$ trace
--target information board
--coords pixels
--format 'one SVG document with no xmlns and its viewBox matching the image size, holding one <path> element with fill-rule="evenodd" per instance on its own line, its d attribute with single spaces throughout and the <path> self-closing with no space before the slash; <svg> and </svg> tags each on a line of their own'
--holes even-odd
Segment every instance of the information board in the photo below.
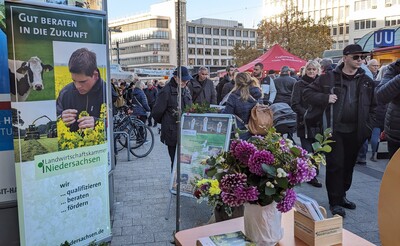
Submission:
<svg viewBox="0 0 400 246">
<path fill-rule="evenodd" d="M 210 156 L 216 155 L 222 151 L 228 150 L 233 120 L 231 114 L 185 114 L 182 115 L 181 122 L 181 152 L 180 156 L 181 170 L 181 194 L 187 196 L 192 196 L 195 188 L 193 184 L 196 178 L 205 177 L 205 171 L 206 165 L 201 163 Z M 177 182 L 176 181 L 176 169 L 177 167 L 175 158 L 170 188 L 172 193 L 176 193 Z"/>
</svg>

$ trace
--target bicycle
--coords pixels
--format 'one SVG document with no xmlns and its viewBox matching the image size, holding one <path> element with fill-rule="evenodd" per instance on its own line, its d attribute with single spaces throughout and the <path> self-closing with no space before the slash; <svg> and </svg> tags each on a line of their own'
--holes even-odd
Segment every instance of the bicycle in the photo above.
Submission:
<svg viewBox="0 0 400 246">
<path fill-rule="evenodd" d="M 146 156 L 151 153 L 154 146 L 154 135 L 151 129 L 135 116 L 130 116 L 129 111 L 129 107 L 126 106 L 119 109 L 117 113 L 114 117 L 114 131 L 124 131 L 128 133 L 129 137 L 130 148 L 130 152 L 136 157 L 141 158 Z M 115 151 L 117 152 L 127 147 L 127 143 L 128 139 L 121 134 L 116 136 L 115 147 Z"/>
</svg>

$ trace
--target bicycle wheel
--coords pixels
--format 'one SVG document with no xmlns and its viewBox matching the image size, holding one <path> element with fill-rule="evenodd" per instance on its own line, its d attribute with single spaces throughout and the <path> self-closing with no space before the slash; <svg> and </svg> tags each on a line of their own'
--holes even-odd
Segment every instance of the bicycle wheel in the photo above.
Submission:
<svg viewBox="0 0 400 246">
<path fill-rule="evenodd" d="M 131 147 L 130 152 L 135 156 L 139 158 L 145 157 L 150 154 L 154 146 L 154 135 L 150 127 L 147 126 L 143 124 L 139 125 L 138 125 L 132 129 L 132 134 L 129 135 L 135 135 L 135 140 L 131 142 Z"/>
</svg>

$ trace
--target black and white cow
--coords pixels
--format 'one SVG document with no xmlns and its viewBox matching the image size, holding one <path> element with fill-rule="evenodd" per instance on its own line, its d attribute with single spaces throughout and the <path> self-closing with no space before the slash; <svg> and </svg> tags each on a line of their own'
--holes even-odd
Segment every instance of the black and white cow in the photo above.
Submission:
<svg viewBox="0 0 400 246">
<path fill-rule="evenodd" d="M 44 65 L 38 57 L 34 56 L 27 61 L 13 60 L 8 60 L 9 69 L 10 83 L 11 98 L 13 102 L 18 101 L 16 102 L 26 101 L 29 94 L 32 89 L 39 91 L 44 89 L 43 80 L 43 72 L 45 72 L 53 70 L 53 66 L 49 65 Z"/>
</svg>

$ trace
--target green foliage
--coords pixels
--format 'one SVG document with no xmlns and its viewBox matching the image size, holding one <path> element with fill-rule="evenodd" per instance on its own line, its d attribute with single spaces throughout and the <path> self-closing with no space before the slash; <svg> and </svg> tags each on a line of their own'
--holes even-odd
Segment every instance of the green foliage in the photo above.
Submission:
<svg viewBox="0 0 400 246">
<path fill-rule="evenodd" d="M 200 104 L 196 103 L 191 104 L 193 105 L 187 105 L 184 110 L 184 112 L 189 113 L 200 113 L 198 114 L 205 113 L 218 113 L 218 109 L 216 108 L 211 108 L 209 104 L 205 103 Z"/>
<path fill-rule="evenodd" d="M 313 158 L 316 163 L 326 165 L 326 161 L 324 153 L 328 153 L 331 152 L 332 148 L 329 144 L 334 142 L 334 141 L 329 139 L 332 137 L 332 128 L 328 128 L 324 131 L 323 135 L 319 134 L 316 135 L 315 138 L 317 141 L 312 144 L 312 145 L 314 152 Z"/>
<path fill-rule="evenodd" d="M 284 9 L 282 13 L 276 15 L 269 20 L 263 19 L 258 25 L 257 33 L 262 39 L 266 47 L 270 47 L 275 44 L 279 44 L 288 51 L 306 60 L 313 59 L 317 57 L 321 57 L 324 50 L 330 49 L 333 41 L 330 35 L 330 28 L 328 25 L 332 18 L 328 16 L 323 18 L 317 23 L 310 17 L 304 17 L 304 13 L 293 6 Z"/>
<path fill-rule="evenodd" d="M 262 51 L 259 50 L 254 47 L 240 44 L 236 44 L 234 47 L 232 53 L 233 51 L 234 63 L 235 63 L 237 67 L 239 67 L 248 63 L 254 60 L 260 56 L 262 55 Z"/>
</svg>

